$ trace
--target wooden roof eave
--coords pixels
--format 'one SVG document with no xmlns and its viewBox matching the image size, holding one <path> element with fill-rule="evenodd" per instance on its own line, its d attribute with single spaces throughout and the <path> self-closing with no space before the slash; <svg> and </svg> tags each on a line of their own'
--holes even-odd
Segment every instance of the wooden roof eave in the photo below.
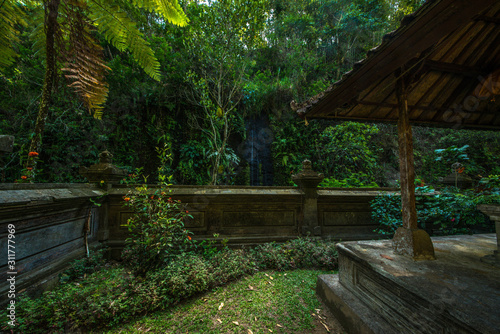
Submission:
<svg viewBox="0 0 500 334">
<path fill-rule="evenodd" d="M 334 110 L 356 101 L 359 94 L 379 79 L 390 75 L 436 43 L 445 36 L 451 33 L 466 22 L 470 21 L 487 7 L 492 4 L 492 0 L 465 1 L 444 0 L 440 1 L 429 1 L 416 12 L 405 19 L 399 29 L 387 35 L 382 44 L 373 51 L 369 53 L 367 58 L 358 64 L 355 69 L 346 75 L 329 90 L 314 98 L 310 104 L 298 111 L 303 113 L 308 118 L 324 118 Z M 439 63 L 428 61 L 427 65 L 436 70 L 440 69 L 444 72 L 457 72 L 465 69 L 468 76 L 481 72 L 481 69 L 460 67 L 456 65 Z"/>
</svg>

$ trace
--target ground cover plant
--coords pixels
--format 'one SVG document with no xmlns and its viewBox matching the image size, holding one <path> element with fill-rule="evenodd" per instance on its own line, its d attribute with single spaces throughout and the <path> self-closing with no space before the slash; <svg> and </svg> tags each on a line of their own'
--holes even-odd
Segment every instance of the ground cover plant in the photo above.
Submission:
<svg viewBox="0 0 500 334">
<path fill-rule="evenodd" d="M 79 329 L 99 331 L 129 322 L 136 317 L 158 310 L 167 309 L 186 300 L 225 285 L 243 277 L 252 280 L 251 276 L 261 271 L 305 268 L 309 267 L 331 271 L 338 267 L 333 243 L 303 238 L 280 244 L 270 244 L 244 250 L 218 249 L 207 252 L 208 248 L 216 245 L 205 246 L 202 251 L 194 249 L 171 258 L 167 265 L 135 274 L 127 262 L 119 264 L 108 264 L 90 275 L 87 271 L 78 278 L 71 274 L 79 271 L 72 268 L 64 275 L 60 285 L 52 291 L 45 292 L 40 298 L 19 297 L 19 301 L 16 305 L 17 317 L 16 331 L 28 333 L 54 333 L 71 332 Z M 303 274 L 283 273 L 284 276 L 317 275 L 319 271 L 304 271 Z M 311 308 L 318 308 L 316 303 L 304 305 L 309 316 Z M 305 316 L 304 310 L 290 317 Z M 287 282 L 273 283 L 273 279 L 269 278 L 270 284 L 284 284 Z M 260 275 L 281 275 L 281 273 L 271 274 L 265 273 Z M 283 326 L 287 322 L 279 317 Z M 81 268 L 81 263 L 77 262 L 76 267 Z M 305 286 L 306 291 L 312 287 Z M 273 248 L 272 252 L 265 251 Z"/>
<path fill-rule="evenodd" d="M 223 287 L 217 288 L 203 295 L 199 298 L 193 299 L 164 311 L 159 311 L 134 320 L 127 324 L 108 331 L 105 333 L 141 333 L 145 332 L 158 333 L 305 333 L 343 333 L 334 319 L 324 308 L 315 295 L 315 287 L 318 275 L 333 272 L 301 269 L 292 271 L 269 271 L 259 272 Z"/>
</svg>

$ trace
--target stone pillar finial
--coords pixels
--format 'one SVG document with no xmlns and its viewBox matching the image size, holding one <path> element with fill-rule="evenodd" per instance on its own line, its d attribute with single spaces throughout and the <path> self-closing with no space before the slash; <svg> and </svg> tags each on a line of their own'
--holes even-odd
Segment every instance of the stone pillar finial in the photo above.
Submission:
<svg viewBox="0 0 500 334">
<path fill-rule="evenodd" d="M 294 183 L 298 185 L 302 191 L 306 194 L 306 197 L 312 197 L 316 198 L 317 194 L 316 189 L 319 184 L 324 178 L 324 174 L 316 172 L 312 170 L 312 165 L 311 161 L 307 159 L 303 161 L 303 167 L 302 171 L 297 174 L 291 176 Z"/>
<path fill-rule="evenodd" d="M 90 183 L 97 183 L 118 184 L 126 175 L 126 171 L 117 167 L 112 164 L 112 159 L 113 155 L 107 150 L 99 153 L 99 163 L 91 166 L 88 168 L 84 167 L 80 167 L 79 171 L 81 175 L 87 178 Z"/>
<path fill-rule="evenodd" d="M 113 156 L 109 151 L 105 150 L 99 154 L 99 163 L 102 164 L 111 164 Z"/>
<path fill-rule="evenodd" d="M 299 186 L 304 195 L 303 198 L 303 213 L 304 217 L 303 220 L 302 233 L 305 234 L 310 233 L 314 235 L 321 235 L 321 226 L 319 226 L 318 218 L 317 199 L 318 195 L 317 191 L 317 187 L 324 178 L 324 174 L 313 171 L 311 161 L 307 160 L 303 160 L 303 168 L 301 172 L 292 176 L 293 182 Z"/>
</svg>

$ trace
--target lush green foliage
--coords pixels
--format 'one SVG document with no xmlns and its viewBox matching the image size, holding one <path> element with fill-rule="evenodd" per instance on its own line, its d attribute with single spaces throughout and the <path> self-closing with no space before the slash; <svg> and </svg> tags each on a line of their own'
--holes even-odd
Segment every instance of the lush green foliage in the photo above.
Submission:
<svg viewBox="0 0 500 334">
<path fill-rule="evenodd" d="M 137 187 L 135 192 L 124 197 L 127 204 L 135 212 L 128 222 L 130 236 L 126 239 L 127 245 L 122 255 L 137 275 L 144 275 L 151 270 L 168 265 L 178 254 L 182 254 L 189 249 L 191 237 L 184 227 L 184 220 L 189 217 L 188 211 L 183 208 L 180 201 L 171 199 L 165 187 L 161 187 L 153 192 L 145 185 Z"/>
<path fill-rule="evenodd" d="M 361 172 L 357 173 L 353 173 L 347 178 L 339 180 L 332 178 L 325 178 L 320 184 L 321 187 L 328 187 L 349 188 L 375 188 L 379 187 L 378 184 L 373 181 L 371 181 L 369 176 Z"/>
<path fill-rule="evenodd" d="M 378 43 L 382 34 L 395 26 L 403 13 L 409 13 L 419 5 L 419 1 L 389 2 L 377 0 L 348 2 L 335 0 L 295 1 L 267 1 L 212 1 L 210 5 L 193 2 L 182 2 L 183 8 L 190 21 L 186 28 L 169 25 L 158 15 L 149 11 L 153 2 L 133 2 L 117 1 L 120 7 L 117 16 L 126 28 L 134 21 L 138 25 L 129 29 L 129 33 L 140 31 L 145 40 L 142 44 L 132 43 L 133 37 L 125 40 L 120 27 L 109 21 L 109 14 L 96 17 L 98 23 L 95 35 L 110 69 L 107 77 L 109 92 L 103 119 L 99 121 L 89 118 L 82 103 L 69 97 L 68 81 L 64 76 L 56 83 L 38 165 L 44 170 L 37 172 L 37 182 L 80 182 L 84 179 L 78 175 L 78 167 L 94 164 L 100 151 L 107 149 L 113 153 L 117 165 L 133 170 L 141 164 L 146 175 L 156 174 L 154 148 L 160 138 L 166 140 L 173 148 L 173 182 L 195 184 L 245 182 L 245 178 L 235 174 L 249 164 L 237 148 L 245 138 L 244 118 L 248 115 L 264 114 L 273 117 L 271 129 L 276 133 L 275 158 L 276 185 L 289 185 L 290 172 L 297 172 L 304 158 L 315 160 L 325 159 L 320 150 L 323 143 L 307 135 L 316 131 L 293 119 L 287 106 L 292 98 L 300 100 L 323 90 L 362 57 L 367 50 Z M 42 53 L 37 53 L 28 36 L 36 22 L 27 21 L 27 26 L 13 46 L 19 56 L 11 66 L 5 68 L 0 78 L 0 110 L 1 114 L 0 133 L 16 135 L 14 152 L 0 163 L 2 181 L 12 182 L 21 177 L 23 160 L 33 133 L 44 69 Z M 152 54 L 142 54 L 136 50 L 146 43 L 150 46 L 159 65 L 140 66 L 161 72 L 161 83 L 156 83 L 145 74 L 134 59 L 150 59 Z M 82 13 L 90 17 L 114 4 L 94 2 Z M 295 124 L 293 130 L 282 130 L 284 122 Z M 133 47 L 132 53 L 121 52 L 126 44 Z"/>
<path fill-rule="evenodd" d="M 129 238 L 126 239 L 126 245 L 122 256 L 136 275 L 145 276 L 149 271 L 169 265 L 171 261 L 179 255 L 187 252 L 192 248 L 191 237 L 188 230 L 184 228 L 184 220 L 191 217 L 182 205 L 180 201 L 172 199 L 169 195 L 170 177 L 165 174 L 169 171 L 168 165 L 170 158 L 170 148 L 166 145 L 157 149 L 161 163 L 158 169 L 158 176 L 159 186 L 152 191 L 146 184 L 138 186 L 132 191 L 123 197 L 126 206 L 132 208 L 133 214 L 128 220 Z M 133 175 L 135 180 L 141 175 Z"/>
<path fill-rule="evenodd" d="M 282 244 L 271 243 L 257 246 L 253 251 L 253 255 L 259 267 L 265 270 L 288 270 L 300 268 L 314 268 L 332 270 L 337 267 L 337 253 L 333 243 L 324 242 L 306 238 L 298 238 Z"/>
<path fill-rule="evenodd" d="M 182 6 L 190 21 L 187 27 L 168 25 L 156 14 L 134 6 L 153 2 L 120 2 L 120 17 L 125 15 L 133 21 L 158 60 L 161 82 L 157 83 L 144 72 L 135 60 L 139 54 L 122 52 L 123 40 L 110 40 L 114 25 L 104 20 L 95 34 L 110 70 L 106 77 L 109 85 L 109 93 L 102 121 L 91 119 L 81 101 L 72 98 L 64 76 L 56 83 L 38 164 L 36 182 L 83 182 L 77 167 L 96 164 L 98 154 L 106 148 L 113 153 L 115 164 L 131 170 L 143 165 L 145 175 L 156 176 L 155 147 L 160 140 L 172 146 L 172 183 L 193 184 L 248 184 L 248 162 L 241 147 L 247 136 L 245 126 L 246 118 L 261 115 L 269 121 L 275 185 L 292 185 L 290 175 L 299 172 L 304 159 L 311 159 L 314 169 L 325 174 L 331 186 L 394 185 L 398 176 L 397 137 L 394 125 L 366 125 L 321 121 L 302 122 L 287 108 L 292 99 L 300 101 L 323 90 L 335 81 L 372 47 L 378 44 L 384 33 L 397 27 L 401 18 L 418 7 L 422 1 L 384 1 L 302 0 L 290 2 L 279 0 L 242 2 L 228 0 L 205 3 L 183 2 Z M 14 153 L 0 157 L 0 178 L 3 183 L 20 180 L 33 134 L 44 70 L 43 55 L 34 51 L 43 47 L 31 43 L 29 35 L 36 22 L 29 19 L 13 46 L 19 57 L 2 71 L 0 78 L 0 133 L 16 135 Z M 419 177 L 436 186 L 439 178 L 448 175 L 455 160 L 451 151 L 468 145 L 464 173 L 478 181 L 481 175 L 499 174 L 500 138 L 497 133 L 416 128 L 414 132 L 416 170 Z"/>
<path fill-rule="evenodd" d="M 101 247 L 97 249 L 90 250 L 88 256 L 81 259 L 78 259 L 70 263 L 70 267 L 61 274 L 60 279 L 62 283 L 69 281 L 73 281 L 80 278 L 84 278 L 89 275 L 101 269 L 106 263 L 104 256 L 107 250 L 107 247 Z"/>
<path fill-rule="evenodd" d="M 97 329 L 111 327 L 130 321 L 134 317 L 155 310 L 172 306 L 186 299 L 255 272 L 260 269 L 275 269 L 279 270 L 316 267 L 331 270 L 337 267 L 336 254 L 333 243 L 316 241 L 309 239 L 298 239 L 280 245 L 274 244 L 262 245 L 251 251 L 223 249 L 215 252 L 214 245 L 206 244 L 193 247 L 192 251 L 171 256 L 169 263 L 152 269 L 149 264 L 143 262 L 147 269 L 140 270 L 145 276 L 136 276 L 128 267 L 118 266 L 107 266 L 92 274 L 81 276 L 88 265 L 77 262 L 68 272 L 73 277 L 80 276 L 78 280 L 69 280 L 63 275 L 62 284 L 52 291 L 47 292 L 35 300 L 22 295 L 16 304 L 17 331 L 30 333 L 67 332 L 74 331 L 78 328 Z M 140 264 L 126 261 L 125 264 L 139 265 Z M 170 246 L 164 245 L 170 251 Z"/>
<path fill-rule="evenodd" d="M 322 171 L 336 179 L 345 179 L 356 173 L 360 173 L 369 182 L 375 181 L 375 175 L 377 175 L 380 169 L 377 163 L 377 153 L 378 148 L 373 144 L 372 137 L 377 134 L 379 130 L 376 126 L 352 122 L 345 122 L 333 127 L 328 127 L 321 133 L 320 140 L 322 151 L 320 155 L 322 158 L 319 164 Z"/>
<path fill-rule="evenodd" d="M 496 194 L 488 194 L 471 190 L 460 192 L 455 188 L 447 188 L 436 192 L 432 187 L 423 185 L 416 188 L 417 193 L 416 200 L 417 215 L 419 227 L 428 231 L 431 235 L 438 234 L 438 235 L 471 233 L 475 230 L 492 232 L 494 230 L 494 226 L 487 217 L 477 209 L 478 204 L 495 203 L 500 203 L 500 197 Z M 397 228 L 402 226 L 401 203 L 401 199 L 399 195 L 395 194 L 385 194 L 376 197 L 371 203 L 372 213 L 372 220 L 380 224 L 376 231 L 384 235 L 393 235 Z"/>
</svg>

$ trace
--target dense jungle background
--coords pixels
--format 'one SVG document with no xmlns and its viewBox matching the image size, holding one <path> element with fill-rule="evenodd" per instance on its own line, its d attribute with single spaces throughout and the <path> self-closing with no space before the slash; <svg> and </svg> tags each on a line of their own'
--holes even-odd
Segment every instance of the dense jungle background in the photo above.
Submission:
<svg viewBox="0 0 500 334">
<path fill-rule="evenodd" d="M 183 27 L 168 24 L 153 13 L 140 10 L 124 1 L 118 1 L 149 43 L 160 65 L 160 79 L 156 81 L 146 74 L 129 53 L 120 51 L 104 36 L 94 33 L 100 44 L 109 70 L 106 77 L 109 93 L 99 120 L 68 85 L 68 80 L 60 69 L 43 135 L 36 182 L 86 182 L 78 172 L 79 167 L 95 164 L 101 151 L 108 150 L 114 155 L 113 162 L 133 173 L 138 167 L 154 181 L 159 162 L 156 148 L 167 145 L 171 154 L 170 173 L 175 184 L 281 185 L 292 185 L 290 175 L 299 171 L 304 159 L 310 159 L 315 170 L 325 174 L 324 186 L 395 186 L 399 177 L 396 125 L 312 120 L 307 125 L 289 107 L 291 100 L 302 101 L 324 90 L 335 82 L 371 49 L 381 42 L 383 35 L 397 28 L 403 16 L 416 10 L 421 4 L 421 0 L 250 0 L 193 1 L 181 0 L 180 4 L 189 19 L 189 24 Z M 20 182 L 34 129 L 41 96 L 45 65 L 43 55 L 33 37 L 39 18 L 33 16 L 14 45 L 19 57 L 0 74 L 0 134 L 15 135 L 14 152 L 0 157 L 0 182 Z M 478 181 L 483 176 L 500 174 L 500 135 L 494 132 L 414 127 L 416 169 L 418 181 L 433 184 L 450 173 L 452 163 L 461 162 L 465 174 Z"/>
</svg>

